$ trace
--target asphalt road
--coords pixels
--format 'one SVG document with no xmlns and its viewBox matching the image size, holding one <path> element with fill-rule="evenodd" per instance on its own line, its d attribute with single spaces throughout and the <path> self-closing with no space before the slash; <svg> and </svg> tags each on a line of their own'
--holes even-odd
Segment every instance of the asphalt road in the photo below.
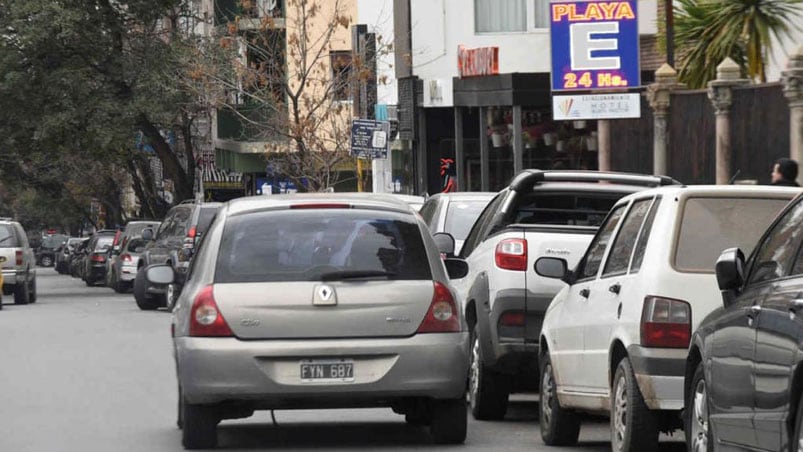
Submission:
<svg viewBox="0 0 803 452">
<path fill-rule="evenodd" d="M 170 315 L 164 311 L 144 312 L 135 307 L 132 294 L 119 295 L 104 287 L 88 287 L 80 280 L 58 274 L 51 268 L 38 268 L 38 301 L 35 305 L 13 306 L 13 297 L 4 297 L 0 322 L 0 452 L 142 451 L 181 451 L 180 432 L 175 425 L 177 396 L 174 365 L 170 347 Z M 350 451 L 427 449 L 473 451 L 543 451 L 547 450 L 599 452 L 611 450 L 607 420 L 584 424 L 579 444 L 572 448 L 549 448 L 541 442 L 537 421 L 537 396 L 514 395 L 507 419 L 497 422 L 478 422 L 469 417 L 469 432 L 465 445 L 445 447 L 430 444 L 427 429 L 409 426 L 389 409 L 285 411 L 275 411 L 276 426 L 268 412 L 258 412 L 250 419 L 223 422 L 219 427 L 219 449 L 243 450 L 303 450 L 314 449 Z M 678 435 L 662 443 L 662 450 L 675 452 L 685 450 Z"/>
</svg>

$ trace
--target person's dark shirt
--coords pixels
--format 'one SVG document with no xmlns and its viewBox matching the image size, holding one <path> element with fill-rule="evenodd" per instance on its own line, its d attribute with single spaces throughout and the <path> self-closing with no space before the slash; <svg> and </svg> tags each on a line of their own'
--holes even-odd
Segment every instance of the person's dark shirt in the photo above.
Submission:
<svg viewBox="0 0 803 452">
<path fill-rule="evenodd" d="M 798 187 L 800 186 L 796 181 L 784 179 L 781 179 L 777 181 L 772 183 L 771 185 L 781 186 L 785 186 Z"/>
</svg>

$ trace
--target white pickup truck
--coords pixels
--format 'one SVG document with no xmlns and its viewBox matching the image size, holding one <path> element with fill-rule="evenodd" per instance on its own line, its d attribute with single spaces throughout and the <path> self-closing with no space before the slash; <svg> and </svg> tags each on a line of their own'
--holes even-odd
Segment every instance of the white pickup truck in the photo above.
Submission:
<svg viewBox="0 0 803 452">
<path fill-rule="evenodd" d="M 509 187 L 501 191 L 488 205 L 472 227 L 460 255 L 470 264 L 468 276 L 454 282 L 463 300 L 466 318 L 471 332 L 471 365 L 469 379 L 469 398 L 473 416 L 477 419 L 502 419 L 506 412 L 509 393 L 538 389 L 538 340 L 544 315 L 551 300 L 566 283 L 536 275 L 533 265 L 538 258 L 546 256 L 564 258 L 571 269 L 584 253 L 596 230 L 617 200 L 628 194 L 651 187 L 679 183 L 669 177 L 586 171 L 554 171 L 526 170 L 513 179 Z"/>
</svg>

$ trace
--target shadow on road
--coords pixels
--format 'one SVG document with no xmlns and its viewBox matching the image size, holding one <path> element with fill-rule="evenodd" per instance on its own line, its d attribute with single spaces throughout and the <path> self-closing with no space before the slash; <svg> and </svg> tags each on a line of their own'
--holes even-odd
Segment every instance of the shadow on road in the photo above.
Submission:
<svg viewBox="0 0 803 452">
<path fill-rule="evenodd" d="M 294 449 L 315 449 L 358 448 L 363 449 L 394 448 L 432 444 L 427 428 L 410 426 L 402 422 L 378 422 L 342 423 L 334 424 L 330 422 L 318 424 L 312 423 L 280 424 L 276 426 L 269 424 L 241 424 L 229 425 L 223 424 L 218 427 L 218 448 L 241 449 L 264 448 L 274 448 L 278 446 L 290 446 Z"/>
</svg>

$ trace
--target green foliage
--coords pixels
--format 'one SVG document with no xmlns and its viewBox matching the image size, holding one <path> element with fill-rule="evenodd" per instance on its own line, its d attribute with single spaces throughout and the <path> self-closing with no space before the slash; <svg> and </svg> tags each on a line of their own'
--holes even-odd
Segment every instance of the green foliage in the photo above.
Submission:
<svg viewBox="0 0 803 452">
<path fill-rule="evenodd" d="M 791 30 L 798 29 L 801 15 L 801 0 L 676 0 L 674 14 L 675 46 L 679 64 L 679 79 L 693 89 L 706 87 L 707 82 L 716 78 L 716 68 L 727 56 L 741 66 L 745 75 L 755 81 L 766 82 L 766 63 L 771 50 L 772 38 L 781 39 L 790 37 Z"/>
</svg>

